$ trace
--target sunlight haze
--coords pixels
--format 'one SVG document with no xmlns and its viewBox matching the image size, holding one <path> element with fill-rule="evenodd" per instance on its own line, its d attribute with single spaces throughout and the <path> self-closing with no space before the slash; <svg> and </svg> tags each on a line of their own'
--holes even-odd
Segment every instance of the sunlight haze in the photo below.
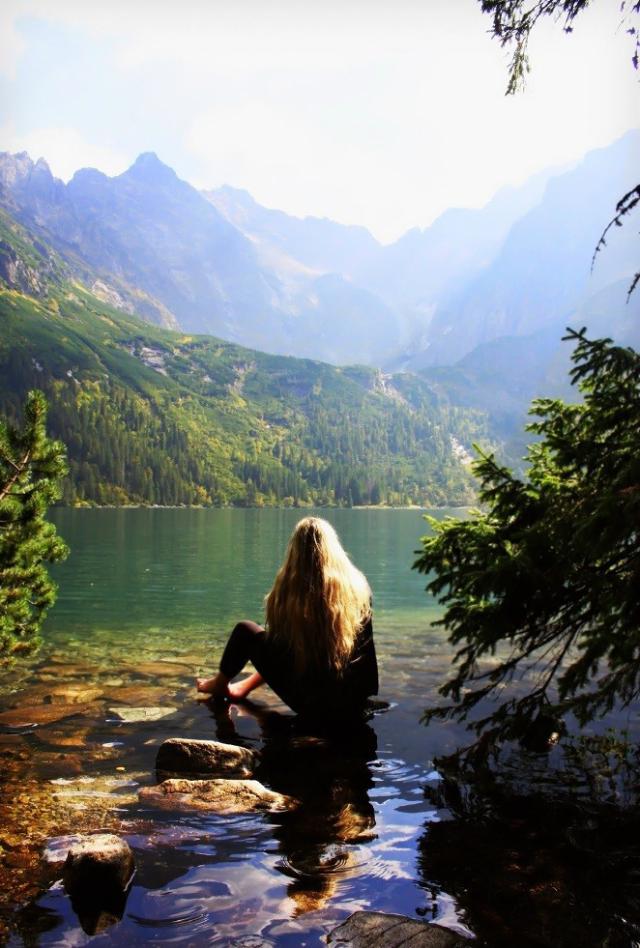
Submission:
<svg viewBox="0 0 640 948">
<path fill-rule="evenodd" d="M 201 189 L 230 185 L 248 190 L 258 202 L 299 216 L 314 215 L 368 227 L 377 238 L 388 243 L 413 226 L 425 227 L 449 206 L 482 207 L 499 188 L 520 183 L 539 170 L 572 164 L 591 149 L 606 145 L 638 123 L 638 83 L 631 64 L 632 44 L 621 25 L 617 4 L 599 5 L 584 12 L 570 36 L 556 22 L 542 23 L 530 46 L 532 69 L 525 92 L 506 98 L 508 55 L 488 33 L 491 23 L 474 0 L 326 3 L 186 0 L 182 2 L 87 3 L 76 0 L 8 0 L 1 7 L 0 148 L 45 157 L 54 173 L 67 181 L 79 167 L 94 166 L 111 175 L 124 171 L 142 151 L 154 151 L 182 177 Z"/>
</svg>

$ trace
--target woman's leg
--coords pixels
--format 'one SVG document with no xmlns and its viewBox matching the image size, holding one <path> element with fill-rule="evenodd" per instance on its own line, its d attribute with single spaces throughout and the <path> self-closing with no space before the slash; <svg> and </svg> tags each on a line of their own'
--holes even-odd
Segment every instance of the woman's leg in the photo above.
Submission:
<svg viewBox="0 0 640 948">
<path fill-rule="evenodd" d="M 195 679 L 197 690 L 218 698 L 242 698 L 262 682 L 262 677 L 251 676 L 251 687 L 247 690 L 242 690 L 243 682 L 230 689 L 229 683 L 242 669 L 251 660 L 257 668 L 261 663 L 260 659 L 264 649 L 264 629 L 256 623 L 249 620 L 243 620 L 235 626 L 224 649 L 218 674 L 210 678 Z"/>
</svg>

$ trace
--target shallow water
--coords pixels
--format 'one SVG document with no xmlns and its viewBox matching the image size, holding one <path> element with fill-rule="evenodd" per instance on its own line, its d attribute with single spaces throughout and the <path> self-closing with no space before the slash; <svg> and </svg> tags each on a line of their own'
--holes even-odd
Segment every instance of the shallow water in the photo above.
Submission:
<svg viewBox="0 0 640 948">
<path fill-rule="evenodd" d="M 31 787 L 44 793 L 41 816 L 34 801 L 29 819 L 51 849 L 64 849 L 64 833 L 111 826 L 134 848 L 137 871 L 127 899 L 109 919 L 79 917 L 59 881 L 14 917 L 9 944 L 80 945 L 91 939 L 104 944 L 320 945 L 327 933 L 356 909 L 387 911 L 435 921 L 466 933 L 469 921 L 460 898 L 434 880 L 423 857 L 430 826 L 452 817 L 433 758 L 456 747 L 464 733 L 457 724 L 422 726 L 418 719 L 450 668 L 451 652 L 442 632 L 431 625 L 440 612 L 424 591 L 425 579 L 410 568 L 426 525 L 418 512 L 381 510 L 325 511 L 357 565 L 367 574 L 374 593 L 374 631 L 380 666 L 382 708 L 355 731 L 332 741 L 330 752 L 295 751 L 296 721 L 266 688 L 258 691 L 254 709 L 238 706 L 215 711 L 195 698 L 193 676 L 213 669 L 230 628 L 238 618 L 261 618 L 261 607 L 299 510 L 58 510 L 54 516 L 73 553 L 55 572 L 60 597 L 46 624 L 43 650 L 18 679 L 3 681 L 2 708 L 23 707 L 27 719 L 36 707 L 52 720 L 3 727 L 13 757 L 13 780 L 28 770 Z M 160 812 L 138 802 L 137 789 L 156 782 L 154 763 L 158 745 L 167 737 L 179 735 L 238 743 L 264 752 L 258 777 L 270 788 L 297 798 L 298 807 L 284 814 L 227 816 Z M 166 715 L 136 723 L 121 722 L 123 708 L 155 708 Z M 79 714 L 55 719 L 59 704 L 68 710 L 68 700 L 78 701 Z"/>
</svg>

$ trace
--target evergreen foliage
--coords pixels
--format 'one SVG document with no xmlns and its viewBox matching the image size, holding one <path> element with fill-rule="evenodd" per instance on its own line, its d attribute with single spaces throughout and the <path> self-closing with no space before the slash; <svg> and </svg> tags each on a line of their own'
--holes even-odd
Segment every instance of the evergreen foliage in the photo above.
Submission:
<svg viewBox="0 0 640 948">
<path fill-rule="evenodd" d="M 69 551 L 51 523 L 46 520 L 47 508 L 61 496 L 60 481 L 67 472 L 65 450 L 62 444 L 47 437 L 45 425 L 47 410 L 46 400 L 40 391 L 30 391 L 26 400 L 23 425 L 19 428 L 0 420 L 0 663 L 5 663 L 13 657 L 30 652 L 35 646 L 39 627 L 48 609 L 54 603 L 56 589 L 48 575 L 45 563 L 63 560 Z"/>
<path fill-rule="evenodd" d="M 481 484 L 480 498 L 486 509 L 465 521 L 449 518 L 440 523 L 428 517 L 435 534 L 425 537 L 415 567 L 423 573 L 434 572 L 426 587 L 447 607 L 440 623 L 450 631 L 450 640 L 457 648 L 455 674 L 439 690 L 451 702 L 427 711 L 425 717 L 466 720 L 479 737 L 476 747 L 487 746 L 496 739 L 522 737 L 536 718 L 573 713 L 581 725 L 619 703 L 626 706 L 640 694 L 640 355 L 631 349 L 614 346 L 610 339 L 588 341 L 584 329 L 564 337 L 576 341 L 571 378 L 585 396 L 581 404 L 569 404 L 553 399 L 536 399 L 530 412 L 539 418 L 527 428 L 541 439 L 528 448 L 528 479 L 520 480 L 488 454 L 481 454 L 474 467 Z"/>
</svg>

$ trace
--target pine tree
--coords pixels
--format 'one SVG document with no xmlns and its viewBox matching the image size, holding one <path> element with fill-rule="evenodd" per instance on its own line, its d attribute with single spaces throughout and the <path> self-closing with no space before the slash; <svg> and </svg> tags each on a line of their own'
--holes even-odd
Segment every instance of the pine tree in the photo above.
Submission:
<svg viewBox="0 0 640 948">
<path fill-rule="evenodd" d="M 30 391 L 27 396 L 22 429 L 0 421 L 0 663 L 6 663 L 15 656 L 27 654 L 35 648 L 41 622 L 55 599 L 56 590 L 43 563 L 59 561 L 66 557 L 68 549 L 56 532 L 55 526 L 46 520 L 47 507 L 61 496 L 60 480 L 67 473 L 66 454 L 62 444 L 47 437 L 45 428 L 47 405 L 41 391 Z"/>
<path fill-rule="evenodd" d="M 520 480 L 491 456 L 481 455 L 474 468 L 481 483 L 480 499 L 487 509 L 468 520 L 429 520 L 436 534 L 422 539 L 423 549 L 414 567 L 425 573 L 435 571 L 426 587 L 447 607 L 441 624 L 450 631 L 450 641 L 458 647 L 455 674 L 439 691 L 453 702 L 428 711 L 426 717 L 465 719 L 474 712 L 470 727 L 483 736 L 485 746 L 495 739 L 521 737 L 539 715 L 554 717 L 572 712 L 582 724 L 619 704 L 627 706 L 640 695 L 640 353 L 613 345 L 611 340 L 588 341 L 584 329 L 567 337 L 577 342 L 571 379 L 583 390 L 584 402 L 572 405 L 551 398 L 534 401 L 531 412 L 540 419 L 527 427 L 541 439 L 528 449 L 528 479 Z M 495 702 L 483 717 L 479 705 L 486 698 Z M 515 676 L 525 682 L 514 689 L 502 690 Z"/>
</svg>

